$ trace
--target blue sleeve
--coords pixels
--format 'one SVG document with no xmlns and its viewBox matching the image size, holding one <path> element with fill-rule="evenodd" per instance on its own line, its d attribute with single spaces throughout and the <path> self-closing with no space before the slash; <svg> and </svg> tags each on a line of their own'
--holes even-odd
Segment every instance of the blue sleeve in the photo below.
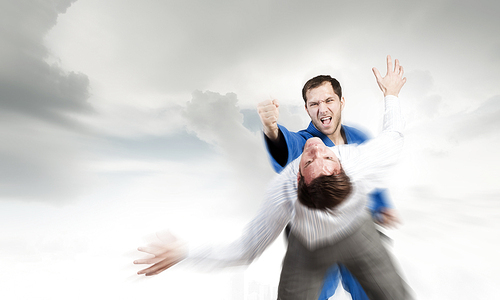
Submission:
<svg viewBox="0 0 500 300">
<path fill-rule="evenodd" d="M 298 158 L 302 153 L 304 146 L 306 142 L 309 137 L 305 136 L 302 132 L 290 132 L 284 127 L 280 125 L 280 130 L 282 130 L 287 145 L 288 153 L 288 157 L 287 164 L 288 164 Z"/>
<path fill-rule="evenodd" d="M 347 142 L 349 144 L 360 144 L 370 139 L 370 136 L 364 132 L 353 127 L 342 125 L 342 127 L 346 136 Z"/>
<path fill-rule="evenodd" d="M 392 207 L 388 201 L 387 189 L 375 189 L 370 195 L 370 199 L 369 208 L 371 212 L 372 216 L 376 220 L 380 218 L 380 215 L 384 209 Z"/>
<path fill-rule="evenodd" d="M 268 152 L 272 165 L 274 169 L 277 173 L 281 172 L 284 168 L 287 165 L 298 157 L 302 154 L 302 150 L 304 146 L 307 139 L 304 135 L 296 132 L 291 132 L 287 130 L 284 126 L 278 125 L 279 129 L 282 133 L 285 139 L 288 154 L 288 158 L 285 166 L 281 166 L 271 154 L 268 144 L 266 142 L 266 148 Z"/>
</svg>

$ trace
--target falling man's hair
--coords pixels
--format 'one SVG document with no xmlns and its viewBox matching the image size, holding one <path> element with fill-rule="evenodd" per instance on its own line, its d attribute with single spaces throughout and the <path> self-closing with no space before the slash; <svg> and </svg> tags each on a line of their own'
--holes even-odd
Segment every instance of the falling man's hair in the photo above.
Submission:
<svg viewBox="0 0 500 300">
<path fill-rule="evenodd" d="M 307 207 L 322 210 L 326 210 L 333 209 L 341 203 L 348 197 L 352 190 L 352 185 L 349 177 L 345 173 L 342 168 L 340 173 L 336 175 L 332 175 L 320 176 L 311 181 L 307 186 L 304 181 L 304 177 L 302 175 L 298 183 L 298 201 Z"/>
</svg>

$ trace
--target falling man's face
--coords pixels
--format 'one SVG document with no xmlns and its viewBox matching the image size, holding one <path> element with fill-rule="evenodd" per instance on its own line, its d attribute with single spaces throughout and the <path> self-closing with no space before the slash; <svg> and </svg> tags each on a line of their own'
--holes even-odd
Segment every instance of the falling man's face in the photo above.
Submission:
<svg viewBox="0 0 500 300">
<path fill-rule="evenodd" d="M 307 185 L 314 179 L 320 176 L 337 175 L 341 172 L 341 165 L 339 160 L 332 150 L 326 146 L 319 137 L 308 139 L 304 147 L 299 167 L 298 181 L 303 175 L 305 184 Z"/>
</svg>

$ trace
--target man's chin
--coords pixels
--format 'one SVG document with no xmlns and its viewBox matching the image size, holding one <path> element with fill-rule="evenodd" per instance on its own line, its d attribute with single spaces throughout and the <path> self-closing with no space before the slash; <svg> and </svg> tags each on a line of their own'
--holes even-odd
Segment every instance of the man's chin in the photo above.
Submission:
<svg viewBox="0 0 500 300">
<path fill-rule="evenodd" d="M 335 130 L 337 126 L 332 123 L 333 124 L 329 124 L 331 125 L 326 126 L 322 124 L 321 123 L 318 127 L 317 125 L 316 127 L 319 131 L 325 135 L 329 136 L 334 134 Z"/>
<path fill-rule="evenodd" d="M 326 135 L 331 134 L 328 132 L 331 132 L 333 127 L 331 125 L 327 126 L 326 126 L 321 123 L 319 123 L 314 124 L 317 130 Z"/>
<path fill-rule="evenodd" d="M 328 136 L 334 133 L 332 132 L 334 131 L 332 126 L 328 126 L 328 127 L 323 126 L 319 128 L 319 131 L 324 134 Z"/>
<path fill-rule="evenodd" d="M 304 150 L 305 150 L 309 147 L 316 144 L 322 144 L 324 145 L 323 141 L 318 137 L 314 137 L 309 139 L 306 141 L 305 147 L 304 145 Z"/>
</svg>

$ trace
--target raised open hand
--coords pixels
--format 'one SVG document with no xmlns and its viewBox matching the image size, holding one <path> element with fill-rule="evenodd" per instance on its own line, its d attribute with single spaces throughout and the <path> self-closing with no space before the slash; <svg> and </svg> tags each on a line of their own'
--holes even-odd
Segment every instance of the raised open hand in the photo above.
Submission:
<svg viewBox="0 0 500 300">
<path fill-rule="evenodd" d="M 377 68 L 371 68 L 376 78 L 378 84 L 380 88 L 383 92 L 385 96 L 391 95 L 398 96 L 399 93 L 402 87 L 406 82 L 406 77 L 403 77 L 404 72 L 403 68 L 399 63 L 398 59 L 395 60 L 395 64 L 393 69 L 391 56 L 389 54 L 387 57 L 387 73 L 385 77 L 382 77 L 380 73 Z"/>
</svg>

